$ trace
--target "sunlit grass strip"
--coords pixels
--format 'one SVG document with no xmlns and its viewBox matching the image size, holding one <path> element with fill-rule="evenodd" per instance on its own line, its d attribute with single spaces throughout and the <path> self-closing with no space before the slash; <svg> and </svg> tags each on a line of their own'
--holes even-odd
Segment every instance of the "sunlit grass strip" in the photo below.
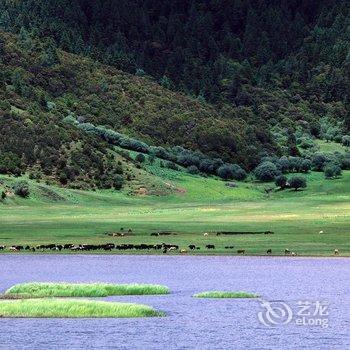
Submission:
<svg viewBox="0 0 350 350">
<path fill-rule="evenodd" d="M 12 287 L 5 292 L 4 297 L 32 298 L 55 297 L 102 297 L 120 295 L 148 295 L 169 294 L 169 288 L 161 285 L 141 284 L 119 284 L 97 283 L 37 283 L 25 283 L 16 285 Z"/>
<path fill-rule="evenodd" d="M 0 301 L 0 317 L 16 317 L 39 318 L 117 318 L 140 317 L 151 317 L 164 316 L 164 313 L 154 310 L 152 307 L 140 304 L 122 303 L 98 301 L 86 300 L 80 300 L 44 299 L 22 299 L 20 300 L 4 300 Z"/>
<path fill-rule="evenodd" d="M 193 297 L 200 298 L 257 298 L 260 296 L 259 295 L 247 292 L 241 291 L 236 292 L 224 291 L 208 291 L 199 293 L 193 295 Z"/>
</svg>

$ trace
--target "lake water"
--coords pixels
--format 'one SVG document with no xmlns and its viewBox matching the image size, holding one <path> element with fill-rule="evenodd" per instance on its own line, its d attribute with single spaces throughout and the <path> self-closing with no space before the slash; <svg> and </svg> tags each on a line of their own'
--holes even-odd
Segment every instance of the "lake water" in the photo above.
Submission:
<svg viewBox="0 0 350 350">
<path fill-rule="evenodd" d="M 165 296 L 130 296 L 107 298 L 111 300 L 145 303 L 166 312 L 167 318 L 111 319 L 0 319 L 0 349 L 191 349 L 350 349 L 350 260 L 341 258 L 325 259 L 317 258 L 231 257 L 146 256 L 86 255 L 0 255 L 0 292 L 17 283 L 33 281 L 101 282 L 129 283 L 133 282 L 164 284 L 171 288 L 172 294 Z M 194 293 L 207 290 L 244 290 L 258 293 L 274 307 L 284 301 L 294 314 L 288 324 L 282 324 L 286 319 L 279 313 L 271 320 L 278 324 L 271 326 L 264 310 L 259 300 L 251 299 L 196 299 L 191 297 Z M 296 324 L 300 312 L 310 313 L 303 325 Z M 299 301 L 312 303 L 307 310 L 302 310 Z M 317 319 L 322 319 L 329 326 L 323 328 L 317 324 Z M 267 326 L 257 319 L 259 311 L 263 315 Z M 318 302 L 322 309 L 316 311 Z"/>
</svg>

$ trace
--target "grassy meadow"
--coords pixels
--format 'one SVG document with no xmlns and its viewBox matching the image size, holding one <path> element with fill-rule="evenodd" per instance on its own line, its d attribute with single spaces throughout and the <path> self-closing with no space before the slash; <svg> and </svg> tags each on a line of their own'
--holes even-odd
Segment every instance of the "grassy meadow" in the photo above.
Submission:
<svg viewBox="0 0 350 350">
<path fill-rule="evenodd" d="M 341 178 L 333 180 L 325 180 L 323 173 L 313 172 L 306 175 L 308 182 L 308 188 L 301 191 L 283 190 L 274 190 L 268 195 L 264 189 L 274 187 L 273 183 L 264 184 L 251 181 L 237 183 L 238 188 L 227 188 L 225 183 L 214 178 L 205 178 L 164 168 L 150 167 L 149 171 L 166 184 L 178 188 L 177 193 L 165 196 L 141 196 L 130 195 L 127 189 L 119 192 L 107 190 L 85 192 L 40 184 L 29 180 L 31 193 L 28 199 L 13 196 L 0 203 L 0 244 L 8 247 L 13 244 L 32 245 L 55 243 L 90 244 L 113 243 L 118 244 L 153 244 L 166 243 L 179 245 L 180 249 L 186 249 L 188 254 L 237 254 L 237 249 L 245 249 L 246 255 L 265 255 L 268 248 L 272 250 L 272 255 L 283 255 L 286 248 L 298 255 L 332 256 L 335 248 L 339 250 L 341 256 L 350 256 L 350 171 L 344 171 Z M 274 231 L 271 235 L 251 235 L 217 236 L 216 231 L 267 231 Z M 113 253 L 133 254 L 137 253 L 148 254 L 162 253 L 162 251 L 138 251 L 132 250 L 122 251 L 112 250 Z M 105 231 L 120 232 L 122 227 L 125 235 L 117 237 L 106 236 Z M 151 232 L 172 231 L 172 234 L 165 236 L 151 236 Z M 2 183 L 10 184 L 16 179 L 2 176 Z M 199 246 L 199 250 L 189 251 L 188 244 Z M 206 244 L 215 244 L 215 249 L 205 249 Z M 225 249 L 226 245 L 235 248 Z"/>
<path fill-rule="evenodd" d="M 193 295 L 193 297 L 198 298 L 247 298 L 256 298 L 260 297 L 256 294 L 246 292 L 242 291 L 235 292 L 225 291 L 208 291 L 199 293 Z"/>
<path fill-rule="evenodd" d="M 86 300 L 73 300 L 51 299 L 25 299 L 21 300 L 0 300 L 0 317 L 15 317 L 38 318 L 100 318 L 151 317 L 163 316 L 163 313 L 155 310 L 152 307 L 140 304 L 123 303 Z"/>
<path fill-rule="evenodd" d="M 38 282 L 36 283 L 25 283 L 16 285 L 7 290 L 4 294 L 4 297 L 33 298 L 56 297 L 103 297 L 121 295 L 149 295 L 168 294 L 169 290 L 167 287 L 159 285 L 135 284 L 118 284 L 96 283 L 42 283 Z"/>
</svg>

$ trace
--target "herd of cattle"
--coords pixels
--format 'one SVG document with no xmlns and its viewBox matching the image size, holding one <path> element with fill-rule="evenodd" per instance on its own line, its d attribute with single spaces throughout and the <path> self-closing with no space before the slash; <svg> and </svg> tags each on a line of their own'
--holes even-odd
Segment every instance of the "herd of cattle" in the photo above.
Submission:
<svg viewBox="0 0 350 350">
<path fill-rule="evenodd" d="M 54 251 L 62 251 L 67 250 L 76 252 L 81 251 L 96 251 L 100 250 L 105 251 L 119 250 L 122 251 L 131 250 L 142 251 L 149 251 L 151 250 L 162 251 L 164 254 L 168 252 L 179 252 L 183 254 L 189 251 L 199 250 L 202 248 L 191 243 L 185 250 L 184 248 L 180 249 L 178 245 L 161 243 L 162 244 L 121 244 L 107 243 L 105 244 L 81 244 L 77 245 L 71 244 L 50 244 L 33 246 L 13 245 L 7 248 L 11 252 L 18 252 L 23 251 L 34 252 L 39 251 L 43 252 L 47 250 Z M 285 249 L 284 251 L 284 255 L 297 256 L 296 252 Z M 215 250 L 216 248 L 214 244 L 207 244 L 204 249 L 211 250 Z M 245 249 L 238 249 L 237 254 L 245 255 L 246 251 Z M 0 245 L 0 251 L 5 251 L 7 247 L 4 245 Z M 272 249 L 267 249 L 266 254 L 271 255 L 272 253 Z M 334 255 L 339 255 L 339 249 L 334 249 Z M 225 249 L 234 249 L 234 246 L 225 246 Z"/>
</svg>

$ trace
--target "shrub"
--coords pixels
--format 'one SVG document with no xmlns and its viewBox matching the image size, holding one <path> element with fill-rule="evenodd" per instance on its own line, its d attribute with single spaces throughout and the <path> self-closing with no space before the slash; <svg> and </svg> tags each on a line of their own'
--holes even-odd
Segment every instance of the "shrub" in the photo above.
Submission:
<svg viewBox="0 0 350 350">
<path fill-rule="evenodd" d="M 295 176 L 291 178 L 290 178 L 288 182 L 289 182 L 290 187 L 294 189 L 296 191 L 300 188 L 305 188 L 307 187 L 307 183 L 305 178 L 300 176 Z"/>
<path fill-rule="evenodd" d="M 21 159 L 15 153 L 11 152 L 5 152 L 0 154 L 0 173 L 7 174 L 20 175 L 21 173 Z"/>
<path fill-rule="evenodd" d="M 13 187 L 14 193 L 19 196 L 23 198 L 25 198 L 29 196 L 30 192 L 28 183 L 25 181 L 20 181 L 16 183 L 15 183 Z"/>
<path fill-rule="evenodd" d="M 287 184 L 287 177 L 284 175 L 280 175 L 275 178 L 275 182 L 276 186 L 280 187 L 282 190 L 286 188 Z"/>
<path fill-rule="evenodd" d="M 199 173 L 199 169 L 196 167 L 198 166 L 192 165 L 187 168 L 187 172 L 191 174 L 197 174 Z"/>
<path fill-rule="evenodd" d="M 330 179 L 335 178 L 341 176 L 341 172 L 342 172 L 341 168 L 338 164 L 330 163 L 329 165 L 328 163 L 324 170 L 325 178 Z"/>
<path fill-rule="evenodd" d="M 311 169 L 312 164 L 310 160 L 308 159 L 303 159 L 301 162 L 300 167 L 300 171 L 303 172 L 309 172 Z"/>
<path fill-rule="evenodd" d="M 318 171 L 323 171 L 325 165 L 328 160 L 326 156 L 327 155 L 325 155 L 321 153 L 318 153 L 314 154 L 311 160 L 313 170 Z"/>
<path fill-rule="evenodd" d="M 173 162 L 167 162 L 166 165 L 167 168 L 174 170 L 178 170 L 178 166 Z"/>
<path fill-rule="evenodd" d="M 149 164 L 152 164 L 150 165 L 154 164 L 156 157 L 152 154 L 151 153 L 148 157 L 148 160 Z"/>
<path fill-rule="evenodd" d="M 227 164 L 225 164 L 221 166 L 217 169 L 217 175 L 221 178 L 226 180 L 234 178 L 233 177 L 233 170 L 231 166 Z"/>
<path fill-rule="evenodd" d="M 239 166 L 240 165 L 234 164 L 230 167 L 232 167 L 233 174 L 232 178 L 239 181 L 242 181 L 246 179 L 247 175 L 246 171 Z"/>
<path fill-rule="evenodd" d="M 311 138 L 307 137 L 303 137 L 298 140 L 299 146 L 303 149 L 309 149 L 313 147 L 314 146 L 314 142 Z"/>
<path fill-rule="evenodd" d="M 344 155 L 343 155 L 340 161 L 341 167 L 344 170 L 350 170 L 350 154 L 346 154 Z"/>
<path fill-rule="evenodd" d="M 277 166 L 283 174 L 284 173 L 288 173 L 290 168 L 290 165 L 289 160 L 286 156 L 282 156 L 277 162 Z"/>
<path fill-rule="evenodd" d="M 303 159 L 299 157 L 289 157 L 289 171 L 292 172 L 299 172 L 301 171 Z"/>
<path fill-rule="evenodd" d="M 136 161 L 140 163 L 141 163 L 145 162 L 145 158 L 144 154 L 140 153 L 138 153 L 135 158 L 135 162 Z"/>
<path fill-rule="evenodd" d="M 350 147 L 350 135 L 346 135 L 342 137 L 342 141 L 341 139 L 343 145 L 347 147 Z"/>
<path fill-rule="evenodd" d="M 257 166 L 254 171 L 255 176 L 259 181 L 263 181 L 266 182 L 274 180 L 277 175 L 279 175 L 279 172 L 276 166 L 276 165 L 271 162 L 267 161 L 265 161 Z"/>
<path fill-rule="evenodd" d="M 200 161 L 199 157 L 198 157 L 187 152 L 185 153 L 181 153 L 177 158 L 177 163 L 178 163 L 186 167 L 193 165 L 199 166 Z"/>
<path fill-rule="evenodd" d="M 117 174 L 116 173 L 113 177 L 113 187 L 117 190 L 121 189 L 123 185 L 124 181 L 123 177 L 121 175 Z"/>
<path fill-rule="evenodd" d="M 202 159 L 199 164 L 199 168 L 202 172 L 206 173 L 211 174 L 215 172 L 215 164 L 213 160 L 209 159 Z"/>
<path fill-rule="evenodd" d="M 141 68 L 137 68 L 136 71 L 135 75 L 141 77 L 142 77 L 146 76 L 146 72 L 142 69 Z"/>
</svg>

